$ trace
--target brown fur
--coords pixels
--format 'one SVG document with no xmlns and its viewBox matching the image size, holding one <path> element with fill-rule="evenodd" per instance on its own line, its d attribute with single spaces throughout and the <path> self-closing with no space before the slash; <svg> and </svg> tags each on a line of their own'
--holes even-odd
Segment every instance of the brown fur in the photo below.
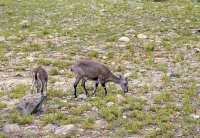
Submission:
<svg viewBox="0 0 200 138">
<path fill-rule="evenodd" d="M 32 72 L 32 80 L 33 78 L 32 85 L 32 89 L 31 87 L 32 91 L 34 86 L 35 87 L 38 94 L 38 92 L 41 92 L 42 96 L 45 88 L 45 92 L 47 92 L 47 85 L 48 79 L 48 75 L 45 69 L 44 69 L 40 66 L 38 67 L 33 69 Z"/>
<path fill-rule="evenodd" d="M 77 97 L 76 92 L 76 88 L 80 80 L 82 80 L 82 86 L 84 89 L 87 96 L 88 94 L 88 93 L 85 87 L 85 82 L 88 80 L 92 80 L 96 82 L 95 85 L 94 89 L 93 94 L 96 94 L 96 90 L 98 86 L 99 83 L 103 86 L 105 91 L 105 95 L 107 95 L 106 84 L 106 83 L 110 81 L 121 85 L 127 85 L 127 79 L 124 78 L 120 76 L 120 77 L 115 76 L 109 69 L 109 68 L 102 64 L 91 60 L 81 60 L 76 64 L 71 67 L 71 71 L 75 73 L 76 75 L 76 80 L 74 83 L 74 93 L 75 97 Z M 128 85 L 126 89 L 125 86 L 124 86 L 123 86 L 123 90 L 126 91 L 127 91 L 128 87 Z"/>
</svg>

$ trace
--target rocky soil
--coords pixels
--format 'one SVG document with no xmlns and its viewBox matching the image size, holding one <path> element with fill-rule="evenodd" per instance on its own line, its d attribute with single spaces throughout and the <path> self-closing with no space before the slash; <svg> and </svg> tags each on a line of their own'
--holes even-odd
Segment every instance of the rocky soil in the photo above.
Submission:
<svg viewBox="0 0 200 138">
<path fill-rule="evenodd" d="M 14 1 L 12 0 L 0 1 L 0 119 L 0 137 L 79 137 L 84 138 L 129 137 L 133 138 L 144 137 L 200 137 L 200 35 L 199 31 L 200 23 L 200 3 L 196 0 L 153 0 L 89 0 L 85 1 L 75 0 L 42 0 L 38 1 L 32 0 L 26 1 L 20 0 Z M 105 64 L 116 74 L 123 74 L 129 77 L 129 92 L 125 94 L 121 91 L 120 87 L 112 83 L 108 84 L 108 96 L 104 96 L 103 88 L 99 87 L 96 97 L 86 97 L 80 85 L 78 88 L 78 98 L 75 99 L 72 94 L 73 88 L 74 74 L 70 72 L 69 67 L 78 60 L 84 58 L 96 60 Z M 21 114 L 16 108 L 16 104 L 20 102 L 21 98 L 30 93 L 30 88 L 32 80 L 30 73 L 31 69 L 41 64 L 49 73 L 47 100 L 44 104 L 40 114 L 26 115 Z M 93 82 L 87 82 L 87 88 L 91 94 L 93 87 Z"/>
</svg>

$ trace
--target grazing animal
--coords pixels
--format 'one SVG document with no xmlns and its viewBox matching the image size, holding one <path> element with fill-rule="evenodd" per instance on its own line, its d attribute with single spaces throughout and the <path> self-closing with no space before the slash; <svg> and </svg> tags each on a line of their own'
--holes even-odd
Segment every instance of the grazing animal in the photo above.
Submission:
<svg viewBox="0 0 200 138">
<path fill-rule="evenodd" d="M 44 69 L 40 66 L 38 67 L 33 69 L 32 72 L 32 80 L 33 78 L 32 82 L 32 86 L 31 89 L 33 92 L 33 88 L 37 88 L 36 89 L 37 94 L 39 91 L 43 96 L 44 94 L 43 95 L 44 91 L 44 88 L 46 93 L 47 93 L 47 89 L 48 75 L 45 69 Z"/>
<path fill-rule="evenodd" d="M 76 88 L 81 79 L 82 81 L 82 83 L 81 84 L 87 96 L 89 96 L 88 93 L 87 88 L 86 90 L 85 84 L 87 80 L 91 80 L 95 81 L 94 89 L 93 91 L 93 95 L 96 95 L 96 90 L 99 84 L 100 83 L 104 89 L 105 93 L 106 96 L 107 94 L 106 83 L 109 82 L 113 82 L 120 85 L 122 89 L 125 92 L 123 93 L 128 92 L 128 79 L 120 75 L 119 77 L 115 76 L 106 66 L 100 63 L 90 60 L 81 60 L 76 64 L 71 66 L 71 71 L 75 73 L 76 75 L 76 79 L 73 86 L 74 88 L 74 94 L 75 98 L 77 97 L 77 93 Z"/>
</svg>

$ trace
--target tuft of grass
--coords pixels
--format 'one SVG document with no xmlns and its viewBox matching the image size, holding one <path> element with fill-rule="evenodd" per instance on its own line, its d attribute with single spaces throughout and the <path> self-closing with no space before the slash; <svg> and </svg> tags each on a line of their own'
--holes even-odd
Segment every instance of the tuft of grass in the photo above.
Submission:
<svg viewBox="0 0 200 138">
<path fill-rule="evenodd" d="M 8 105 L 2 102 L 0 102 L 0 109 L 6 108 L 7 106 Z"/>
<path fill-rule="evenodd" d="M 159 104 L 161 104 L 172 101 L 173 99 L 170 93 L 164 92 L 160 93 L 162 94 L 157 95 L 154 99 L 154 103 Z"/>
<path fill-rule="evenodd" d="M 26 85 L 24 84 L 20 84 L 18 85 L 14 88 L 12 89 L 9 96 L 11 97 L 9 98 L 19 98 L 23 97 L 28 90 L 30 88 Z"/>
<path fill-rule="evenodd" d="M 58 75 L 59 73 L 57 68 L 52 68 L 49 72 L 50 75 Z"/>
<path fill-rule="evenodd" d="M 88 111 L 91 107 L 86 104 L 76 107 L 70 109 L 70 113 L 74 115 L 80 115 L 86 111 Z"/>
<path fill-rule="evenodd" d="M 100 115 L 105 119 L 108 121 L 112 121 L 118 119 L 122 117 L 122 110 L 117 106 L 113 106 L 111 107 L 102 107 L 100 110 Z"/>
<path fill-rule="evenodd" d="M 91 117 L 89 118 L 84 119 L 83 123 L 82 124 L 82 128 L 87 129 L 92 129 L 94 124 L 95 119 Z"/>
<path fill-rule="evenodd" d="M 44 114 L 41 118 L 41 122 L 42 120 L 43 124 L 53 124 L 57 123 L 58 125 L 59 122 L 63 122 L 62 121 L 67 119 L 66 115 L 63 113 L 59 111 L 56 112 L 47 114 Z"/>
<path fill-rule="evenodd" d="M 139 132 L 139 130 L 143 127 L 143 123 L 139 121 L 131 120 L 127 121 L 127 122 L 124 126 L 126 130 L 130 133 L 134 133 L 134 134 L 138 132 Z"/>
<path fill-rule="evenodd" d="M 49 89 L 47 95 L 51 97 L 62 97 L 66 95 L 66 93 L 61 89 L 55 89 L 51 88 L 53 89 Z"/>
<path fill-rule="evenodd" d="M 23 115 L 16 111 L 15 111 L 11 113 L 9 117 L 9 120 L 13 123 L 17 123 L 21 125 L 30 124 L 33 122 L 33 116 L 31 115 Z"/>
<path fill-rule="evenodd" d="M 7 138 L 7 135 L 2 132 L 0 132 L 0 138 Z"/>
<path fill-rule="evenodd" d="M 96 51 L 91 51 L 88 53 L 88 57 L 93 58 L 97 58 L 98 56 L 98 52 Z"/>
<path fill-rule="evenodd" d="M 149 43 L 144 45 L 144 50 L 147 52 L 153 52 L 155 48 L 155 44 L 153 43 Z"/>
</svg>

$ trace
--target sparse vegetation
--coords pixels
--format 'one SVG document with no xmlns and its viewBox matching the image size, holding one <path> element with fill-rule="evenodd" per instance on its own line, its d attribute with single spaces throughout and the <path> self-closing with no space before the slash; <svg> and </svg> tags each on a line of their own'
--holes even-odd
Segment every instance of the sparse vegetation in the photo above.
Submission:
<svg viewBox="0 0 200 138">
<path fill-rule="evenodd" d="M 22 98 L 28 90 L 30 88 L 26 85 L 24 84 L 20 84 L 18 85 L 12 89 L 9 96 L 11 97 L 9 98 Z"/>
<path fill-rule="evenodd" d="M 77 131 L 66 136 L 72 137 L 145 137 L 149 138 L 164 137 L 200 137 L 199 132 L 199 84 L 200 80 L 199 75 L 200 49 L 199 44 L 200 36 L 198 31 L 200 18 L 200 5 L 199 0 L 81 0 L 22 0 L 18 1 L 12 0 L 1 0 L 0 5 L 0 99 L 0 131 L 5 124 L 15 124 L 22 128 L 20 134 L 21 137 L 64 137 L 59 135 L 55 134 L 55 130 L 65 125 L 74 125 Z M 85 98 L 83 89 L 78 85 L 78 98 L 73 98 L 73 84 L 75 76 L 68 68 L 79 59 L 92 59 L 105 64 L 115 74 L 127 74 L 129 82 L 129 92 L 124 94 L 118 86 L 112 83 L 107 85 L 108 94 L 105 98 L 103 87 L 98 87 L 97 97 L 92 96 L 94 82 L 87 81 L 87 88 L 90 96 Z M 38 115 L 23 115 L 17 112 L 14 106 L 29 90 L 31 85 L 31 79 L 30 70 L 35 66 L 41 65 L 49 71 L 49 76 L 47 97 L 47 101 L 44 105 L 44 111 Z M 52 131 L 48 132 L 45 126 L 52 127 Z M 24 131 L 29 132 L 30 129 L 31 133 L 24 136 Z M 0 132 L 0 137 L 7 137 L 2 133 Z M 127 39 L 121 41 L 122 36 Z"/>
</svg>

